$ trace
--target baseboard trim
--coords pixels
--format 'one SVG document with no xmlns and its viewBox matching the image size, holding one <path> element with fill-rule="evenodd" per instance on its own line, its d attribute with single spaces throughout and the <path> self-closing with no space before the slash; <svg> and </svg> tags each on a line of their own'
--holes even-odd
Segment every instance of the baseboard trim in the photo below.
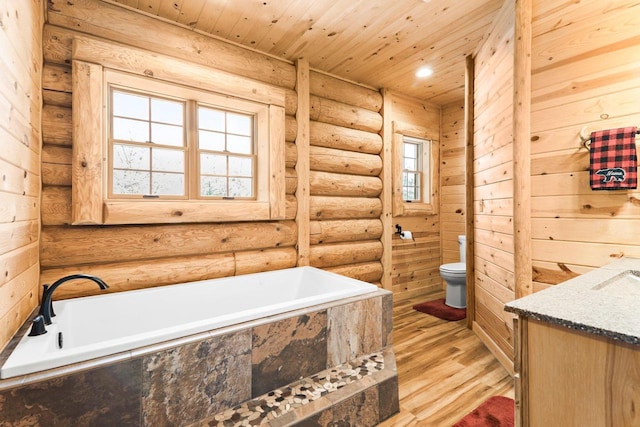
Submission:
<svg viewBox="0 0 640 427">
<path fill-rule="evenodd" d="M 423 296 L 432 296 L 435 292 L 444 290 L 439 284 L 436 284 L 409 291 L 399 292 L 394 292 L 393 294 L 394 302 L 398 302 L 406 300 Z"/>
<path fill-rule="evenodd" d="M 479 338 L 489 350 L 509 373 L 513 378 L 515 374 L 514 367 L 514 361 L 506 355 L 477 322 L 474 321 L 472 329 Z"/>
</svg>

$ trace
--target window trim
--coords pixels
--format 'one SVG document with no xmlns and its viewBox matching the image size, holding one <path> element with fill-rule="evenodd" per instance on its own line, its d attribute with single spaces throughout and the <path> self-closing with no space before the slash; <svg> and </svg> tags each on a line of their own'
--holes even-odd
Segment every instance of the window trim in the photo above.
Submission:
<svg viewBox="0 0 640 427">
<path fill-rule="evenodd" d="M 417 184 L 412 187 L 418 190 L 419 196 L 417 199 L 412 199 L 410 203 L 419 203 L 424 202 L 425 196 L 424 188 L 430 188 L 429 175 L 424 173 L 424 168 L 425 158 L 429 159 L 424 151 L 430 150 L 431 142 L 430 140 L 412 137 L 403 135 L 402 144 L 402 164 L 403 168 L 402 173 L 402 181 L 403 197 L 404 195 L 404 189 L 409 187 L 405 185 L 404 180 L 405 174 L 413 174 L 419 177 Z M 407 154 L 405 150 L 409 144 L 415 147 L 416 159 L 415 157 L 416 169 L 406 169 L 404 166 L 407 159 Z M 404 202 L 408 201 L 404 196 L 403 198 Z"/>
<path fill-rule="evenodd" d="M 283 89 L 200 65 L 134 48 L 101 41 L 83 36 L 76 36 L 73 43 L 72 64 L 72 103 L 73 129 L 72 182 L 72 224 L 138 224 L 272 220 L 285 218 L 286 208 L 284 151 L 285 147 L 285 93 Z M 109 200 L 106 196 L 106 136 L 107 129 L 105 95 L 107 69 L 130 74 L 136 78 L 162 85 L 168 83 L 190 90 L 211 92 L 230 99 L 264 104 L 266 108 L 258 121 L 258 127 L 266 138 L 259 138 L 257 176 L 264 178 L 257 181 L 257 200 Z"/>
<path fill-rule="evenodd" d="M 430 215 L 437 214 L 439 204 L 438 195 L 439 191 L 438 187 L 439 167 L 439 147 L 438 136 L 424 127 L 409 124 L 397 121 L 393 121 L 392 125 L 393 141 L 393 168 L 392 183 L 393 187 L 392 194 L 392 210 L 393 216 L 415 216 L 428 214 Z M 423 165 L 423 174 L 424 178 L 422 183 L 423 191 L 428 191 L 430 196 L 428 203 L 422 202 L 408 202 L 403 199 L 403 151 L 404 137 L 414 138 L 429 141 L 429 148 L 428 171 L 425 175 Z M 425 181 L 429 182 L 427 190 Z"/>
</svg>

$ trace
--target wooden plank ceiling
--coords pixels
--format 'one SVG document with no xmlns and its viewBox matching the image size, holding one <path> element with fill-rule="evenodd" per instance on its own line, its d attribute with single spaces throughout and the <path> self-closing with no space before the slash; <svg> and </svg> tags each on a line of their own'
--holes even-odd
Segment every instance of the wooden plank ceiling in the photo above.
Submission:
<svg viewBox="0 0 640 427">
<path fill-rule="evenodd" d="M 444 105 L 463 98 L 465 56 L 473 52 L 482 39 L 486 39 L 490 24 L 504 0 L 103 0 L 161 18 L 290 61 L 303 57 L 307 58 L 312 68 L 376 88 L 384 87 L 412 97 Z M 421 65 L 429 65 L 434 71 L 434 76 L 424 79 L 415 78 L 415 72 Z"/>
</svg>

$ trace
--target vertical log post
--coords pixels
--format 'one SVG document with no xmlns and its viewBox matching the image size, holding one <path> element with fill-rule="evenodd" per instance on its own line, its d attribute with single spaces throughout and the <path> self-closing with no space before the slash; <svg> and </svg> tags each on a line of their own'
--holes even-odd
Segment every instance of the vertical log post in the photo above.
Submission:
<svg viewBox="0 0 640 427">
<path fill-rule="evenodd" d="M 474 208 L 474 130 L 474 57 L 469 54 L 466 58 L 465 87 L 465 136 L 466 158 L 466 259 L 466 283 L 467 305 L 467 327 L 472 329 L 475 319 L 475 284 L 474 225 L 474 219 L 475 215 Z"/>
<path fill-rule="evenodd" d="M 533 293 L 532 282 L 531 220 L 531 154 L 530 149 L 531 105 L 531 50 L 532 28 L 532 6 L 530 0 L 517 0 L 515 4 L 514 86 L 513 119 L 513 129 L 514 145 L 513 149 L 514 225 L 514 251 L 515 293 L 516 299 Z"/>
<path fill-rule="evenodd" d="M 383 271 L 381 282 L 382 287 L 388 290 L 392 290 L 392 238 L 394 230 L 393 227 L 392 206 L 393 202 L 392 191 L 392 176 L 393 164 L 392 160 L 393 146 L 392 111 L 392 100 L 387 90 L 383 89 L 382 93 L 383 97 L 383 126 L 382 131 L 383 145 L 383 149 L 381 153 L 383 164 L 381 175 L 382 181 L 382 213 L 380 217 L 383 225 L 383 233 L 381 239 L 383 247 L 382 261 Z"/>
<path fill-rule="evenodd" d="M 310 246 L 310 191 L 309 187 L 310 177 L 310 85 L 310 73 L 308 60 L 301 58 L 296 63 L 297 76 L 296 83 L 296 88 L 298 103 L 296 115 L 297 127 L 296 145 L 297 149 L 297 159 L 295 168 L 297 176 L 297 188 L 295 194 L 297 201 L 297 208 L 296 223 L 298 228 L 297 261 L 298 266 L 309 266 Z"/>
</svg>

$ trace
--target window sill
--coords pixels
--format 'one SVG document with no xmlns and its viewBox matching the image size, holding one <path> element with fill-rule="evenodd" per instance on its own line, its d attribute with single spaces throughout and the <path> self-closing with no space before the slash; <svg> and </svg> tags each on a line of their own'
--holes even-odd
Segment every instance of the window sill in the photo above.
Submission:
<svg viewBox="0 0 640 427">
<path fill-rule="evenodd" d="M 269 202 L 251 201 L 244 202 L 238 201 L 221 201 L 209 202 L 180 200 L 182 201 L 166 201 L 122 202 L 112 201 L 104 203 L 104 224 L 148 224 L 173 223 L 222 222 L 277 220 L 282 218 L 272 216 Z"/>
<path fill-rule="evenodd" d="M 402 207 L 400 215 L 394 215 L 397 216 L 411 216 L 432 215 L 436 215 L 438 212 L 436 208 L 433 204 L 409 202 L 402 202 L 401 205 Z"/>
</svg>

